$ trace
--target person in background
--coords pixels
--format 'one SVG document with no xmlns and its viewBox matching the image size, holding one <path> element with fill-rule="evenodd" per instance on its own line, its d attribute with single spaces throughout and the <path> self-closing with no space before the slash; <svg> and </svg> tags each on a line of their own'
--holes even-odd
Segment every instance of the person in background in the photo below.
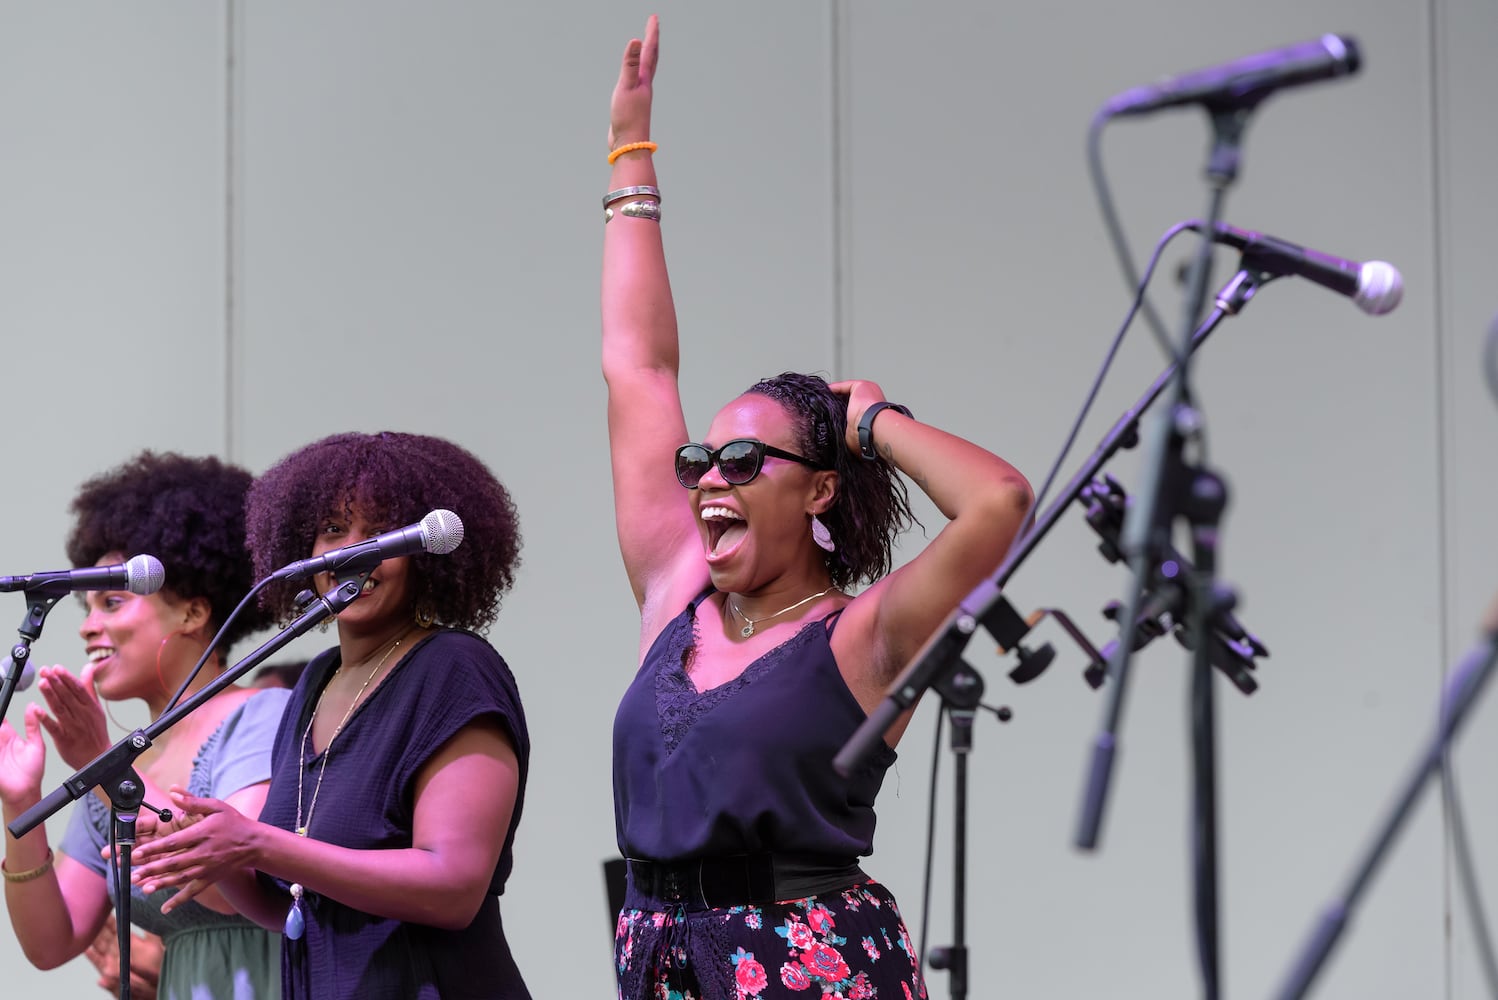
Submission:
<svg viewBox="0 0 1498 1000">
<path fill-rule="evenodd" d="M 130 950 L 131 996 L 137 1000 L 156 1000 L 164 946 L 159 936 L 146 931 L 132 931 L 133 939 Z M 120 988 L 119 944 L 115 919 L 111 912 L 99 934 L 85 951 L 85 956 L 100 973 L 96 984 L 113 995 L 118 995 Z M 262 665 L 256 670 L 250 683 L 253 688 L 293 688 L 306 666 L 306 660 Z"/>
<path fill-rule="evenodd" d="M 519 562 L 518 518 L 508 492 L 478 458 L 448 440 L 412 434 L 340 434 L 306 446 L 280 461 L 259 479 L 248 501 L 249 542 L 259 574 L 412 524 L 436 509 L 455 511 L 463 525 L 463 543 L 445 556 L 427 552 L 385 560 L 360 577 L 360 596 L 337 616 L 338 645 L 312 659 L 298 683 L 276 740 L 274 777 L 259 823 L 224 802 L 173 793 L 192 824 L 140 848 L 135 877 L 150 891 L 181 887 L 169 910 L 214 885 L 263 926 L 283 931 L 283 991 L 288 1000 L 491 998 L 521 1000 L 530 996 L 505 938 L 498 900 L 513 867 L 513 845 L 521 813 L 531 749 L 516 681 L 501 656 L 477 632 L 492 624 Z M 291 618 L 299 582 L 266 589 L 270 610 Z M 323 594 L 340 586 L 340 577 L 322 572 L 312 581 Z"/>
<path fill-rule="evenodd" d="M 262 688 L 294 688 L 307 665 L 307 661 L 295 661 L 291 662 L 267 664 L 260 667 L 255 671 L 251 682 L 253 687 Z"/>
<path fill-rule="evenodd" d="M 665 261 L 651 122 L 659 27 L 651 17 L 643 40 L 629 42 L 612 99 L 602 278 L 602 345 L 617 531 L 626 571 L 641 614 L 638 672 L 621 700 L 614 727 L 614 785 L 618 845 L 628 861 L 625 903 L 617 921 L 615 959 L 622 999 L 709 1000 L 824 995 L 853 998 L 926 996 L 919 962 L 891 894 L 862 871 L 858 858 L 872 851 L 875 798 L 910 714 L 902 715 L 868 763 L 844 780 L 831 762 L 932 632 L 1002 558 L 1034 502 L 1027 480 L 1006 461 L 891 404 L 877 384 L 788 373 L 758 382 L 717 412 L 700 443 L 689 440 L 678 384 L 678 332 Z M 891 572 L 893 541 L 912 518 L 901 474 L 918 485 L 947 521 L 906 564 Z"/>
<path fill-rule="evenodd" d="M 72 505 L 76 520 L 66 551 L 74 566 L 115 565 L 138 553 L 154 554 L 165 568 L 165 586 L 147 596 L 123 591 L 86 591 L 87 615 L 80 629 L 87 661 L 77 676 L 59 665 L 37 671 L 42 703 L 28 703 L 21 730 L 0 723 L 0 800 L 7 825 L 41 800 L 45 756 L 44 731 L 67 767 L 78 770 L 112 745 L 102 703 L 142 699 L 154 721 L 185 681 L 189 695 L 213 680 L 228 661 L 229 646 L 269 620 L 254 606 L 240 613 L 199 674 L 189 676 L 211 639 L 253 583 L 245 538 L 244 507 L 252 476 L 218 459 L 146 452 L 83 485 Z M 26 957 L 38 968 L 52 969 L 87 951 L 109 921 L 114 885 L 105 855 L 110 839 L 108 801 L 98 789 L 75 804 L 59 851 L 55 854 L 43 825 L 18 839 L 5 832 L 4 889 L 11 925 Z M 134 766 L 144 780 L 146 803 L 168 806 L 167 788 L 175 786 L 223 799 L 248 815 L 259 815 L 271 773 L 271 745 L 289 694 L 230 686 L 160 735 Z M 189 907 L 163 910 L 168 894 L 135 892 L 130 913 L 136 927 L 160 936 L 163 949 L 156 992 L 180 1000 L 258 1000 L 279 995 L 279 941 L 240 915 L 217 893 L 204 894 Z M 141 810 L 137 831 L 145 838 L 157 832 L 150 812 Z"/>
</svg>

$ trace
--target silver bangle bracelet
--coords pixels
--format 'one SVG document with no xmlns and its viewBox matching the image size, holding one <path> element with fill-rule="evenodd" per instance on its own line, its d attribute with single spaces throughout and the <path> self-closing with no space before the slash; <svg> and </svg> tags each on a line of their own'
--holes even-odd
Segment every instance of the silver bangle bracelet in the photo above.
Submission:
<svg viewBox="0 0 1498 1000">
<path fill-rule="evenodd" d="M 605 209 L 605 221 L 606 225 L 617 214 L 635 218 L 647 219 L 659 223 L 661 219 L 661 210 L 659 202 L 646 199 L 641 199 L 628 202 L 618 208 L 610 207 Z"/>
<path fill-rule="evenodd" d="M 607 208 L 610 204 L 623 198 L 638 195 L 648 195 L 659 201 L 661 197 L 661 193 L 658 187 L 647 185 L 636 185 L 613 190 L 604 195 L 602 201 L 603 207 Z"/>
</svg>

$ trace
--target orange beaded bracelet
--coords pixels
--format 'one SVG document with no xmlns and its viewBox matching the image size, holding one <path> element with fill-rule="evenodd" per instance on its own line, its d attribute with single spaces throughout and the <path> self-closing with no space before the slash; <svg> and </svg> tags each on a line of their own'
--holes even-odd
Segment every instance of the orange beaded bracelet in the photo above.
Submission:
<svg viewBox="0 0 1498 1000">
<path fill-rule="evenodd" d="M 656 143 L 649 141 L 640 141 L 621 145 L 611 151 L 607 157 L 609 165 L 613 165 L 618 158 L 624 154 L 633 151 L 645 151 L 653 154 L 658 148 Z"/>
</svg>

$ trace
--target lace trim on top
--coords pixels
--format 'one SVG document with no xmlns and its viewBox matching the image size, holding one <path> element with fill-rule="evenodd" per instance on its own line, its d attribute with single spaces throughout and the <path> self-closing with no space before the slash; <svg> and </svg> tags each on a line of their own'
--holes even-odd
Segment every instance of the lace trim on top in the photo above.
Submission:
<svg viewBox="0 0 1498 1000">
<path fill-rule="evenodd" d="M 826 622 L 821 619 L 808 622 L 793 636 L 750 663 L 740 675 L 729 681 L 699 693 L 689 676 L 688 669 L 695 655 L 698 635 L 695 612 L 699 602 L 693 602 L 686 613 L 673 622 L 663 654 L 663 662 L 656 674 L 656 701 L 667 758 L 672 755 L 696 721 L 744 688 L 771 673 L 786 659 L 794 654 L 815 637 L 817 629 L 826 629 Z"/>
</svg>

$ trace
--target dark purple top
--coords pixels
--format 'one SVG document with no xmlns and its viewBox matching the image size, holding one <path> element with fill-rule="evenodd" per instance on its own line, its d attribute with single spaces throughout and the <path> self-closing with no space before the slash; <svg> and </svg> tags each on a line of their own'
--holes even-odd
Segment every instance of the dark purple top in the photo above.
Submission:
<svg viewBox="0 0 1498 1000">
<path fill-rule="evenodd" d="M 506 730 L 520 762 L 520 783 L 508 833 L 484 903 L 472 925 L 452 931 L 370 915 L 308 891 L 301 905 L 307 928 L 299 941 L 283 938 L 282 977 L 285 1000 L 485 998 L 530 998 L 503 934 L 498 899 L 511 870 L 513 838 L 520 819 L 529 757 L 529 738 L 515 680 L 501 657 L 485 640 L 467 631 L 441 630 L 420 641 L 354 711 L 333 744 L 308 834 L 315 839 L 355 849 L 408 849 L 412 842 L 415 781 L 424 764 L 468 723 L 491 718 Z M 294 690 L 277 736 L 271 782 L 261 820 L 289 831 L 296 826 L 300 744 L 317 697 L 341 661 L 336 647 L 314 657 Z M 322 760 L 322 754 L 307 759 L 302 795 L 310 801 Z M 269 880 L 285 893 L 288 887 L 284 880 Z"/>
<path fill-rule="evenodd" d="M 750 664 L 739 677 L 699 694 L 685 670 L 695 652 L 695 609 L 711 590 L 694 600 L 655 640 L 617 710 L 613 738 L 616 829 L 620 851 L 629 858 L 669 861 L 765 852 L 842 865 L 871 852 L 875 825 L 874 800 L 896 752 L 883 743 L 857 773 L 846 780 L 833 771 L 832 759 L 867 717 L 841 675 L 829 642 L 839 612 L 808 624 L 789 639 Z"/>
</svg>

